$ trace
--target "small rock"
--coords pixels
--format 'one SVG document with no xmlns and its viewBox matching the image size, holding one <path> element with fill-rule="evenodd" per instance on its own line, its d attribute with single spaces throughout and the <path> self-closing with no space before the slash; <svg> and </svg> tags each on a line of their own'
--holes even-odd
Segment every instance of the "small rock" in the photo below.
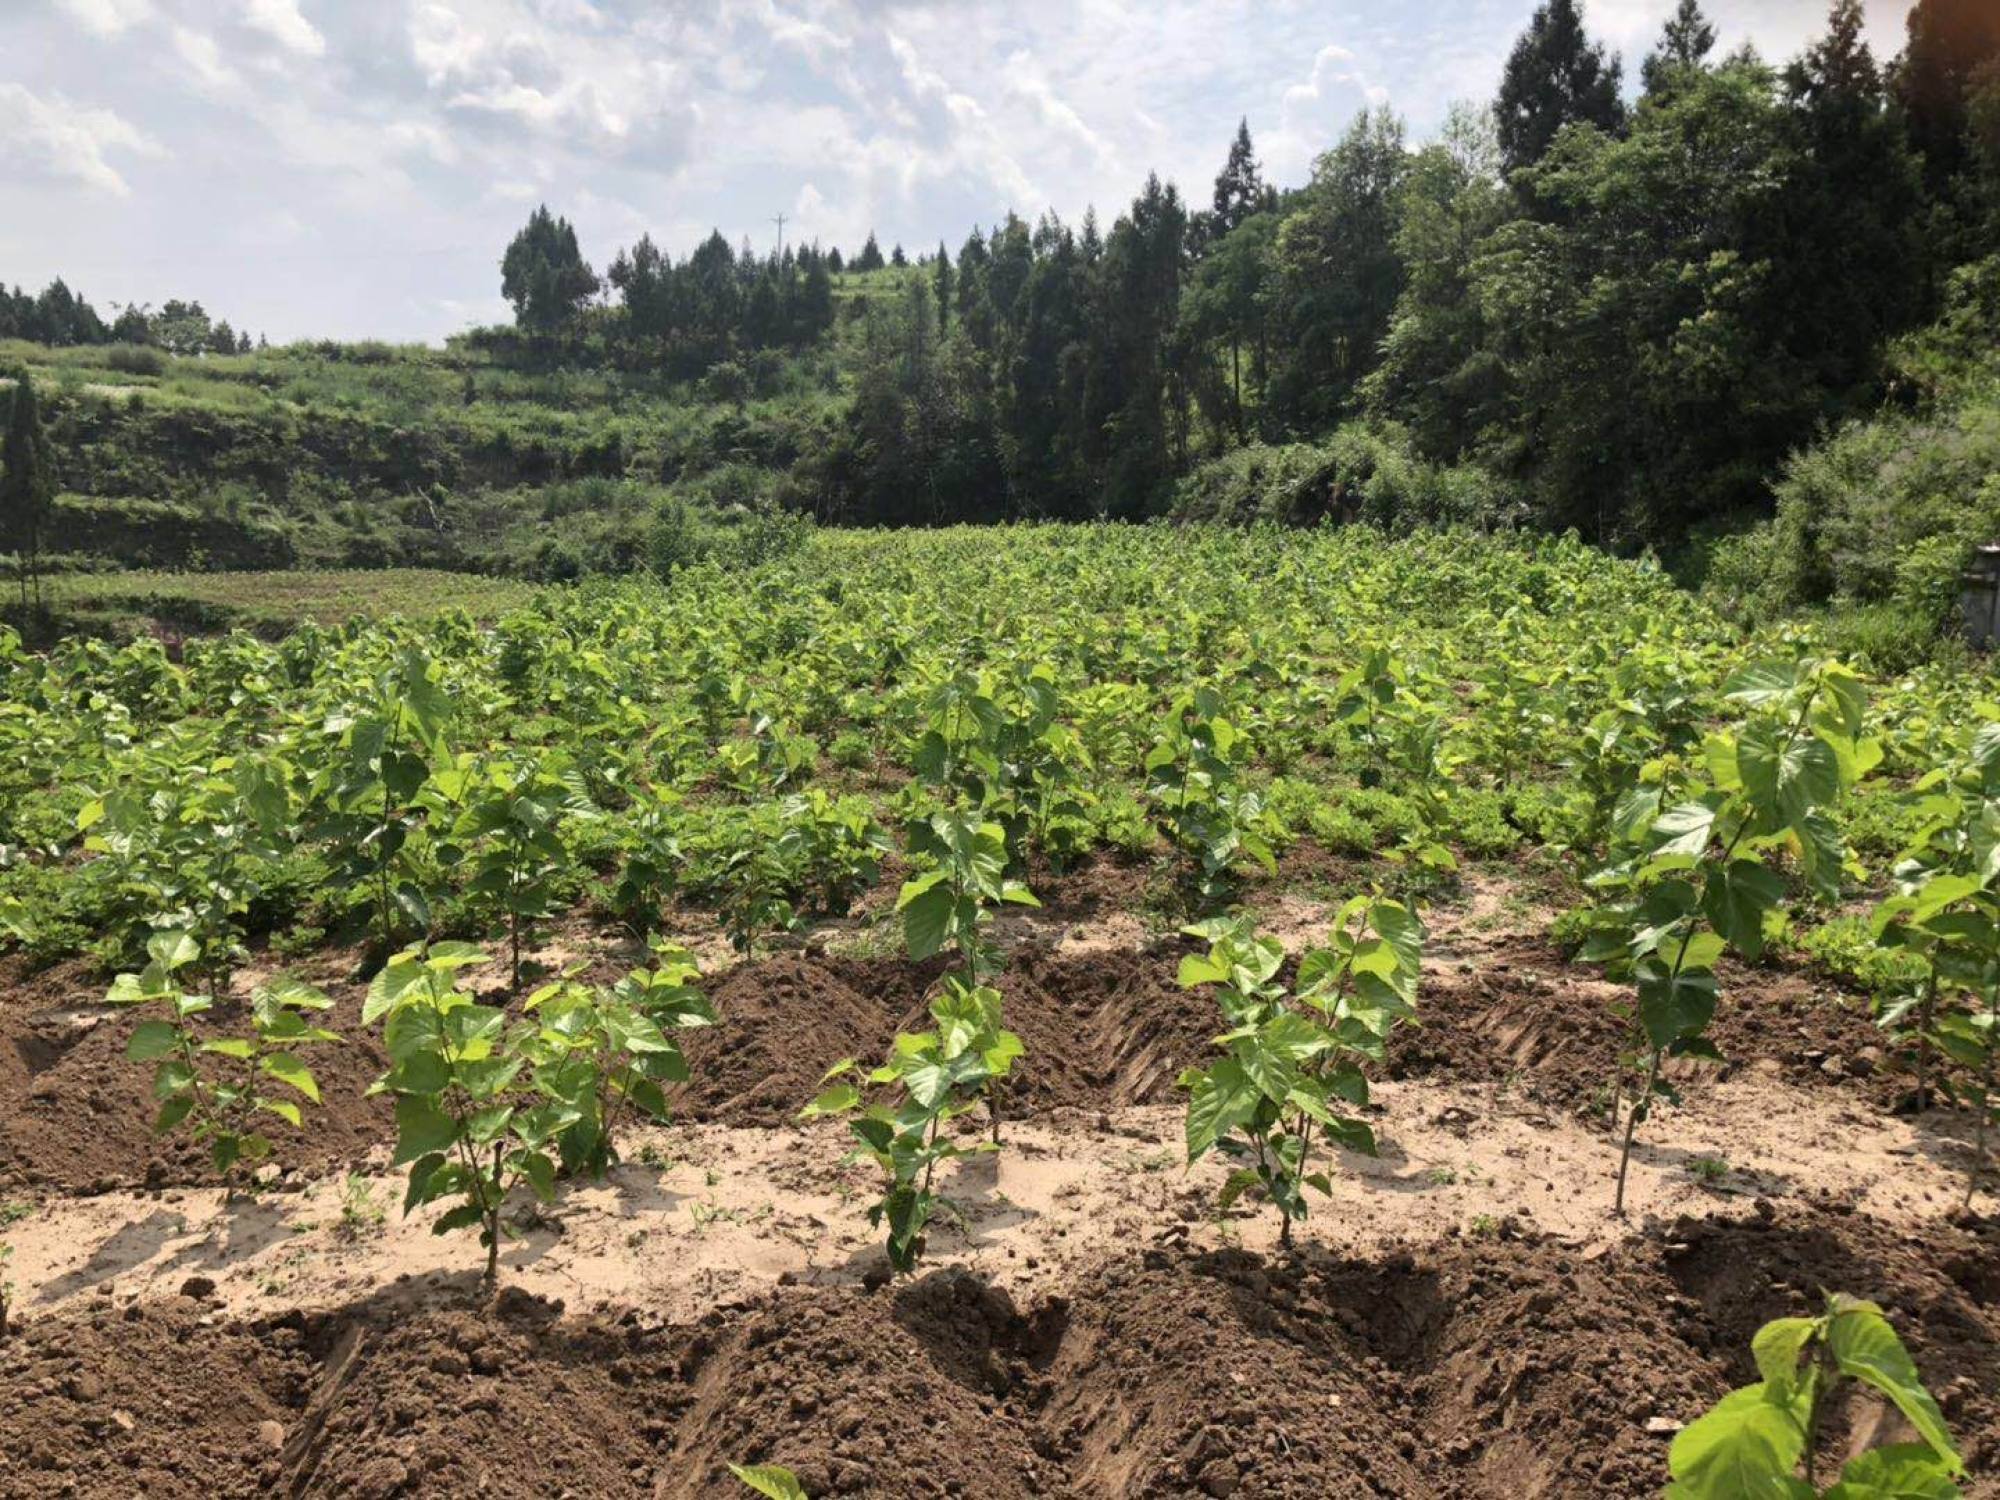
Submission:
<svg viewBox="0 0 2000 1500">
<path fill-rule="evenodd" d="M 183 1282 L 179 1290 L 179 1295 L 198 1301 L 207 1299 L 213 1295 L 216 1289 L 216 1283 L 211 1277 L 196 1275 L 188 1278 Z"/>
<path fill-rule="evenodd" d="M 132 1414 L 122 1409 L 117 1409 L 112 1412 L 110 1417 L 112 1424 L 128 1434 L 136 1429 L 136 1421 Z"/>
<path fill-rule="evenodd" d="M 1218 1458 L 1203 1467 L 1197 1476 L 1197 1484 L 1203 1493 L 1219 1500 L 1234 1494 L 1240 1484 L 1240 1473 L 1235 1463 L 1227 1458 Z"/>
<path fill-rule="evenodd" d="M 1682 1430 L 1684 1424 L 1678 1420 L 1662 1416 L 1655 1416 L 1648 1419 L 1645 1424 L 1645 1432 L 1654 1435 L 1667 1435 L 1677 1433 Z"/>
<path fill-rule="evenodd" d="M 261 1445 L 273 1451 L 283 1450 L 286 1438 L 286 1430 L 282 1424 L 274 1420 L 266 1420 L 259 1423 L 256 1430 L 257 1438 Z"/>
</svg>

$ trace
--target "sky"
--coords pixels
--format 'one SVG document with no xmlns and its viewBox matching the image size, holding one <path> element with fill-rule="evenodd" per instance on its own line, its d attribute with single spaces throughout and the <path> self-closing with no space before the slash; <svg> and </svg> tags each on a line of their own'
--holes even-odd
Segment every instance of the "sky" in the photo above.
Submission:
<svg viewBox="0 0 2000 1500">
<path fill-rule="evenodd" d="M 1489 99 L 1531 0 L 483 0 L 0 0 L 0 280 L 37 289 L 58 273 L 99 307 L 185 297 L 274 342 L 306 337 L 430 339 L 505 316 L 497 266 L 507 240 L 539 201 L 572 220 L 598 268 L 645 232 L 678 256 L 714 229 L 767 250 L 779 235 L 854 252 L 870 230 L 915 252 L 1006 214 L 1116 217 L 1153 169 L 1202 204 L 1242 116 L 1271 180 L 1294 185 L 1361 107 L 1387 101 L 1422 139 L 1457 99 Z M 1770 60 L 1786 60 L 1824 27 L 1825 0 L 1707 0 L 1726 50 L 1748 39 Z M 1587 26 L 1625 56 L 1629 81 L 1675 0 L 1586 0 Z M 1868 38 L 1885 61 L 1901 45 L 1904 0 L 1868 0 Z"/>
</svg>

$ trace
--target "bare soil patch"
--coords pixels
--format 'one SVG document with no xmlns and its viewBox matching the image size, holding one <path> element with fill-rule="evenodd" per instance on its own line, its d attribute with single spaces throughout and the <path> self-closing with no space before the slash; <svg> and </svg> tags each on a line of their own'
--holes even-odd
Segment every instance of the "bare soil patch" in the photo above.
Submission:
<svg viewBox="0 0 2000 1500">
<path fill-rule="evenodd" d="M 1888 1308 L 1935 1387 L 1977 1473 L 1972 1493 L 1989 1493 L 2000 1448 L 2000 1226 L 1989 1218 L 1937 1225 L 1916 1243 L 1865 1218 L 1800 1208 L 1664 1227 L 1593 1253 L 1538 1236 L 1449 1241 L 1358 1259 L 1312 1247 L 1293 1257 L 1167 1246 L 1110 1257 L 1062 1290 L 1020 1301 L 964 1269 L 936 1270 L 888 1288 L 782 1287 L 684 1323 L 561 1314 L 561 1306 L 508 1290 L 486 1304 L 467 1285 L 436 1292 L 418 1312 L 391 1298 L 256 1321 L 219 1320 L 191 1297 L 87 1311 L 43 1322 L 0 1350 L 0 1488 L 75 1496 L 292 1493 L 690 1496 L 725 1492 L 725 1462 L 774 1461 L 793 1466 L 813 1494 L 1072 1496 L 1124 1493 L 1520 1497 L 1657 1494 L 1670 1432 L 1750 1372 L 1747 1337 L 1765 1317 L 1812 1311 L 1822 1284 L 1874 1297 Z"/>
</svg>

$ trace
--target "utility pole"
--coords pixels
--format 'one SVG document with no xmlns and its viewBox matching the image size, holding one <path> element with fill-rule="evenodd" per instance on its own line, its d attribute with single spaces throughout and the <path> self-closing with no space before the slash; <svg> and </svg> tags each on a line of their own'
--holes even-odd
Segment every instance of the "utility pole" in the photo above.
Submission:
<svg viewBox="0 0 2000 1500">
<path fill-rule="evenodd" d="M 784 247 L 783 230 L 786 220 L 786 216 L 781 213 L 772 218 L 778 230 L 778 254 L 781 259 Z"/>
</svg>

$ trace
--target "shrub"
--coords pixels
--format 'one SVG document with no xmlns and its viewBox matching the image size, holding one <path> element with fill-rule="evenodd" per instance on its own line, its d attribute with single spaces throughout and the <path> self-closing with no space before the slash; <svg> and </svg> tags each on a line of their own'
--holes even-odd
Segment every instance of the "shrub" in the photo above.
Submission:
<svg viewBox="0 0 2000 1500">
<path fill-rule="evenodd" d="M 159 349 L 142 345 L 120 344 L 105 347 L 97 353 L 104 366 L 122 374 L 158 377 L 167 373 L 169 361 L 165 353 Z"/>
<path fill-rule="evenodd" d="M 665 579 L 674 571 L 698 560 L 705 549 L 691 507 L 679 494 L 669 493 L 663 496 L 655 509 L 647 536 L 647 565 L 656 576 Z"/>
</svg>

